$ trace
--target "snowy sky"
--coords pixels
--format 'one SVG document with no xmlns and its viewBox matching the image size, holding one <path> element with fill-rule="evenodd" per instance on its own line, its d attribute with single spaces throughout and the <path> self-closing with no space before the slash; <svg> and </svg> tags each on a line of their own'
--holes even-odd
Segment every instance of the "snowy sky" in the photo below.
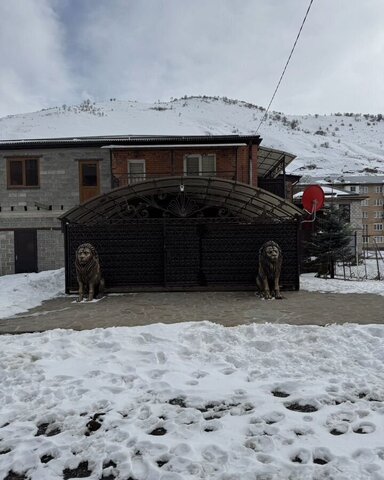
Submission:
<svg viewBox="0 0 384 480">
<path fill-rule="evenodd" d="M 114 97 L 123 100 L 154 101 L 189 95 L 217 95 L 240 99 L 264 106 L 268 104 L 286 61 L 308 6 L 308 0 L 143 0 L 0 0 L 0 116 L 26 112 L 57 105 L 78 103 L 87 98 L 98 101 Z M 384 32 L 382 25 L 384 2 L 380 0 L 314 0 L 312 8 L 272 109 L 294 114 L 344 112 L 379 113 L 384 111 Z"/>
</svg>

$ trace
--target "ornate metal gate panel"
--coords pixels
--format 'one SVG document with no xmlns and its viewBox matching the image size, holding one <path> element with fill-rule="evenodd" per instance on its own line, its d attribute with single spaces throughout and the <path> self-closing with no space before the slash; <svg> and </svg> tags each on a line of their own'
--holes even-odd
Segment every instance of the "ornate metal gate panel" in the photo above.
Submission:
<svg viewBox="0 0 384 480">
<path fill-rule="evenodd" d="M 110 226 L 106 225 L 97 226 L 67 225 L 66 233 L 67 245 L 67 258 L 68 264 L 66 268 L 67 275 L 66 282 L 67 290 L 77 290 L 76 274 L 74 266 L 76 248 L 82 243 L 87 242 L 93 243 L 98 252 L 101 266 L 107 289 L 119 290 L 130 285 L 142 286 L 149 285 L 162 285 L 163 281 L 164 261 L 163 238 L 163 227 L 161 223 L 144 222 L 139 224 L 115 225 Z"/>
<path fill-rule="evenodd" d="M 93 243 L 98 251 L 106 284 L 107 291 L 162 290 L 172 289 L 187 290 L 192 288 L 197 289 L 254 289 L 258 263 L 258 250 L 266 240 L 275 240 L 282 247 L 284 258 L 281 279 L 283 288 L 292 290 L 299 288 L 299 271 L 297 235 L 298 223 L 294 221 L 281 222 L 249 221 L 233 218 L 141 218 L 114 225 L 66 225 L 66 275 L 66 292 L 78 290 L 74 265 L 76 248 L 83 242 Z"/>
<path fill-rule="evenodd" d="M 182 286 L 186 287 L 191 286 L 197 286 L 201 283 L 199 278 L 200 268 L 200 240 L 198 232 L 198 225 L 178 221 L 176 222 L 164 222 L 164 239 L 165 257 L 164 284 L 169 287 L 176 286 Z"/>
<path fill-rule="evenodd" d="M 205 225 L 202 241 L 202 268 L 207 285 L 215 285 L 229 284 L 247 287 L 255 285 L 255 279 L 257 271 L 259 250 L 265 241 L 274 240 L 282 247 L 284 257 L 281 280 L 284 287 L 291 290 L 298 289 L 298 281 L 299 273 L 297 261 L 298 256 L 297 245 L 297 224 L 293 222 L 281 224 L 269 224 L 263 223 L 241 224 L 231 223 L 219 224 L 215 223 Z"/>
</svg>

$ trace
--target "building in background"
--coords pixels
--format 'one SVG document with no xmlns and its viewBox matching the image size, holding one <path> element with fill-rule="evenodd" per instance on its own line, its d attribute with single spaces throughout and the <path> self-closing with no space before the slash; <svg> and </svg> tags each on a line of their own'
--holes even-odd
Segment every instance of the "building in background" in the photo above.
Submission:
<svg viewBox="0 0 384 480">
<path fill-rule="evenodd" d="M 334 191 L 347 192 L 350 196 L 345 198 L 344 204 L 348 197 L 352 201 L 353 209 L 351 212 L 351 223 L 354 228 L 362 228 L 362 241 L 365 248 L 372 249 L 378 248 L 384 250 L 384 176 L 377 175 L 377 176 L 368 175 L 360 176 L 352 176 L 337 175 L 323 178 L 306 176 L 301 179 L 298 187 L 301 191 L 306 186 L 312 184 L 317 184 L 325 188 L 329 192 L 333 189 Z M 342 203 L 338 201 L 343 197 L 339 195 L 337 202 L 335 198 L 335 203 Z M 361 209 L 356 202 L 360 198 Z"/>
</svg>

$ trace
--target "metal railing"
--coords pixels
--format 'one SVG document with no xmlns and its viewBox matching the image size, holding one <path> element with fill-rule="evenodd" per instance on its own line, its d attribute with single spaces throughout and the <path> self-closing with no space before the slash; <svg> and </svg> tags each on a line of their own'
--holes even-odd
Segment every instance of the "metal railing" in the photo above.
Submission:
<svg viewBox="0 0 384 480">
<path fill-rule="evenodd" d="M 165 172 L 137 173 L 133 174 L 125 173 L 116 173 L 112 172 L 112 184 L 113 188 L 124 186 L 151 179 L 157 178 L 172 177 L 170 176 L 182 177 L 193 176 L 191 174 L 187 174 L 183 171 L 169 171 Z M 237 175 L 234 169 L 230 171 L 215 171 L 197 172 L 193 175 L 198 175 L 206 177 L 215 177 L 227 179 L 232 180 L 236 180 Z"/>
</svg>

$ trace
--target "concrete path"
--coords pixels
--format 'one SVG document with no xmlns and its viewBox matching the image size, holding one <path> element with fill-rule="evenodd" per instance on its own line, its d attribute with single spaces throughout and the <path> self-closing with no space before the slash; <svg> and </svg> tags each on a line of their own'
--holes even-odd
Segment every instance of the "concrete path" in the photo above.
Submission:
<svg viewBox="0 0 384 480">
<path fill-rule="evenodd" d="M 331 323 L 384 323 L 384 297 L 370 294 L 329 294 L 300 291 L 298 292 L 284 292 L 284 299 L 267 301 L 261 299 L 252 292 L 172 292 L 136 293 L 117 295 L 110 295 L 96 302 L 77 304 L 74 296 L 61 297 L 46 302 L 41 306 L 12 318 L 0 320 L 0 334 L 33 332 L 61 328 L 79 330 L 101 327 L 143 325 L 160 322 L 169 323 L 207 320 L 229 326 L 253 322 L 288 323 L 298 325 L 310 324 L 323 325 Z"/>
</svg>

